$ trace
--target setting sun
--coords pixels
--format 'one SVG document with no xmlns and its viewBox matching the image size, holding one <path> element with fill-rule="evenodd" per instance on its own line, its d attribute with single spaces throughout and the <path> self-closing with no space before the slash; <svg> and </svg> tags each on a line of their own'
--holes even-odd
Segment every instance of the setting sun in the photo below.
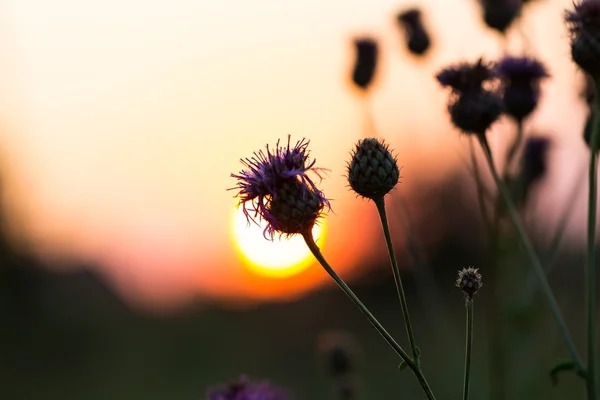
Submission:
<svg viewBox="0 0 600 400">
<path fill-rule="evenodd" d="M 241 207 L 233 213 L 233 234 L 237 247 L 246 267 L 255 273 L 265 276 L 277 278 L 289 277 L 301 272 L 311 264 L 312 256 L 302 237 L 298 235 L 288 238 L 276 238 L 272 241 L 265 239 L 263 233 L 265 226 L 264 221 L 259 225 L 251 223 L 249 225 Z M 324 234 L 323 220 L 321 224 L 313 228 L 313 234 L 318 244 L 322 247 Z"/>
</svg>

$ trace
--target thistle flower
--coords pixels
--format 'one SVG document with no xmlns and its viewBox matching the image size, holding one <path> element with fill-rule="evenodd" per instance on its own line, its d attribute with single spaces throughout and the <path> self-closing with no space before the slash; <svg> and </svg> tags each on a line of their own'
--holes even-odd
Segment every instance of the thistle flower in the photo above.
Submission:
<svg viewBox="0 0 600 400">
<path fill-rule="evenodd" d="M 483 285 L 482 281 L 482 277 L 477 268 L 469 267 L 463 269 L 459 271 L 457 280 L 456 281 L 456 286 L 460 288 L 464 293 L 467 299 L 471 300 L 477 292 Z"/>
<path fill-rule="evenodd" d="M 431 42 L 428 34 L 422 22 L 421 15 L 421 10 L 414 8 L 403 12 L 397 16 L 397 21 L 401 28 L 405 31 L 407 48 L 412 53 L 418 56 L 424 55 L 430 47 Z"/>
<path fill-rule="evenodd" d="M 351 187 L 355 192 L 361 196 L 374 200 L 381 199 L 395 187 L 399 180 L 399 170 L 396 159 L 391 153 L 388 146 L 384 142 L 374 138 L 367 138 L 361 140 L 357 143 L 352 155 L 351 161 L 348 165 L 348 180 Z"/>
<path fill-rule="evenodd" d="M 265 237 L 272 240 L 276 233 L 287 236 L 305 232 L 313 227 L 323 212 L 324 208 L 330 208 L 329 202 L 307 174 L 311 171 L 321 178 L 319 172 L 324 169 L 314 167 L 315 160 L 309 161 L 308 141 L 304 140 L 298 141 L 294 147 L 290 147 L 290 136 L 286 146 L 281 146 L 279 140 L 273 150 L 267 146 L 265 151 L 254 152 L 253 157 L 239 160 L 247 168 L 236 174 L 230 175 L 238 181 L 233 190 L 238 190 L 237 196 L 247 219 L 257 223 L 261 219 L 268 222 L 264 232 Z"/>
<path fill-rule="evenodd" d="M 522 0 L 480 0 L 483 10 L 484 15 L 483 16 L 485 24 L 489 27 L 500 32 L 501 34 L 505 34 L 506 30 L 519 15 L 522 7 Z"/>
<path fill-rule="evenodd" d="M 377 42 L 369 38 L 362 38 L 354 40 L 356 55 L 356 59 L 352 76 L 353 82 L 362 90 L 367 90 L 372 82 L 377 64 L 378 52 Z"/>
<path fill-rule="evenodd" d="M 208 400 L 287 400 L 288 396 L 284 390 L 280 388 L 272 386 L 267 382 L 259 382 L 253 383 L 243 376 L 239 380 L 218 388 L 210 390 L 209 391 L 206 398 Z"/>
<path fill-rule="evenodd" d="M 501 99 L 495 91 L 486 88 L 485 84 L 495 81 L 496 76 L 491 66 L 481 59 L 474 63 L 462 63 L 442 70 L 436 77 L 442 86 L 451 88 L 451 94 L 448 108 L 453 124 L 467 134 L 484 135 L 492 123 L 496 121 L 503 111 L 503 104 Z"/>
<path fill-rule="evenodd" d="M 583 70 L 591 75 L 595 79 L 600 78 L 600 0 L 581 0 L 574 5 L 574 10 L 566 12 L 565 19 L 571 35 L 571 53 L 573 61 L 580 66 Z"/>
<path fill-rule="evenodd" d="M 526 57 L 505 57 L 495 66 L 496 74 L 501 78 L 503 93 L 503 97 L 505 112 L 516 120 L 520 122 L 530 114 L 536 107 L 538 103 L 540 95 L 540 80 L 549 76 L 543 64 L 535 59 Z"/>
</svg>

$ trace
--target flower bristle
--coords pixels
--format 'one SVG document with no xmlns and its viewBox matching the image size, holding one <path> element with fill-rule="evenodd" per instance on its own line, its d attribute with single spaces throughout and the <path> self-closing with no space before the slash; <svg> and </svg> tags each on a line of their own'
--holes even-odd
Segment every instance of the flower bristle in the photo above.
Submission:
<svg viewBox="0 0 600 400">
<path fill-rule="evenodd" d="M 528 57 L 505 57 L 499 62 L 495 66 L 496 75 L 502 78 L 508 79 L 512 81 L 518 80 L 521 81 L 525 81 L 538 80 L 550 76 L 544 65 L 539 61 L 534 58 Z"/>
<path fill-rule="evenodd" d="M 483 59 L 479 59 L 476 63 L 469 63 L 465 62 L 445 68 L 436 75 L 436 78 L 441 85 L 445 87 L 450 87 L 453 91 L 460 92 L 466 92 L 472 90 L 479 90 L 485 82 L 492 80 L 496 77 L 491 63 L 484 62 Z"/>
</svg>

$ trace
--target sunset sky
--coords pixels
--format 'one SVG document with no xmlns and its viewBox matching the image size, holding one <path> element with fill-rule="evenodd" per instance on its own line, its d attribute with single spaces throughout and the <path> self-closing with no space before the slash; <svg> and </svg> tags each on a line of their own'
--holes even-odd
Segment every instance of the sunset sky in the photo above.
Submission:
<svg viewBox="0 0 600 400">
<path fill-rule="evenodd" d="M 0 5 L 0 158 L 8 226 L 15 242 L 43 258 L 51 269 L 84 263 L 96 266 L 125 298 L 135 303 L 160 304 L 200 295 L 225 299 L 268 299 L 292 297 L 328 279 L 316 265 L 291 278 L 263 277 L 246 268 L 233 235 L 235 200 L 227 189 L 236 184 L 229 174 L 241 170 L 239 159 L 292 134 L 292 141 L 306 136 L 319 166 L 332 169 L 320 186 L 333 201 L 334 213 L 327 216 L 323 252 L 345 276 L 360 268 L 380 234 L 374 208 L 348 191 L 343 177 L 349 150 L 365 129 L 365 101 L 347 82 L 353 60 L 352 38 L 366 34 L 381 41 L 381 63 L 370 100 L 378 131 L 397 152 L 404 179 L 399 189 L 409 197 L 412 186 L 437 183 L 465 165 L 467 142 L 451 129 L 444 111 L 447 96 L 431 77 L 445 64 L 485 56 L 493 58 L 501 52 L 497 34 L 484 29 L 475 0 L 377 1 L 308 0 L 289 2 L 271 0 L 169 1 L 105 0 L 101 2 L 22 0 L 4 0 Z M 562 10 L 570 1 L 538 0 L 525 10 L 525 29 L 536 53 L 548 66 L 553 77 L 544 88 L 545 97 L 529 128 L 559 135 L 552 158 L 560 166 L 551 168 L 555 194 L 539 201 L 543 210 L 558 210 L 567 197 L 566 189 L 581 171 L 584 149 L 579 133 L 585 116 L 577 98 L 581 78 L 570 63 Z M 401 33 L 395 24 L 395 13 L 411 5 L 422 5 L 435 44 L 427 60 L 415 61 L 404 50 Z M 584 213 L 576 210 L 572 230 L 575 240 L 584 233 L 577 225 Z M 519 31 L 511 32 L 511 51 L 521 52 Z M 491 140 L 500 150 L 506 144 L 502 137 L 493 135 Z"/>
</svg>

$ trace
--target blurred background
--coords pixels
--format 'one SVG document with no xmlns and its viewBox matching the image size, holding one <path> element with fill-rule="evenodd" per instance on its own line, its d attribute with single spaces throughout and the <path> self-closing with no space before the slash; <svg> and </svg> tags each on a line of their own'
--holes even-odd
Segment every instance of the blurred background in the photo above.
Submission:
<svg viewBox="0 0 600 400">
<path fill-rule="evenodd" d="M 239 160 L 280 140 L 308 138 L 317 166 L 329 169 L 320 185 L 334 207 L 315 232 L 326 257 L 389 329 L 405 344 L 400 311 L 375 206 L 349 192 L 344 175 L 351 148 L 362 136 L 381 136 L 392 146 L 402 168 L 402 182 L 388 200 L 390 220 L 426 375 L 440 398 L 456 398 L 461 394 L 464 336 L 464 301 L 454 282 L 458 268 L 474 264 L 486 276 L 485 243 L 471 171 L 468 138 L 451 127 L 446 111 L 447 95 L 433 78 L 440 69 L 457 61 L 496 60 L 504 53 L 535 56 L 545 64 L 552 77 L 543 82 L 541 104 L 525 125 L 526 136 L 544 136 L 551 140 L 544 177 L 535 186 L 523 215 L 540 252 L 546 254 L 560 220 L 567 220 L 551 282 L 578 344 L 583 342 L 582 256 L 586 211 L 586 148 L 581 134 L 588 112 L 582 96 L 583 78 L 571 62 L 568 33 L 562 21 L 567 0 L 531 0 L 524 3 L 519 17 L 503 34 L 487 27 L 478 1 L 333 0 L 292 2 L 106 0 L 102 2 L 5 0 L 0 5 L 0 329 L 0 394 L 7 399 L 203 398 L 206 388 L 242 375 L 269 379 L 292 390 L 298 399 L 334 399 L 336 383 L 327 378 L 318 351 L 319 336 L 331 330 L 352 332 L 361 352 L 357 375 L 362 399 L 393 397 L 420 398 L 420 388 L 409 371 L 398 372 L 398 359 L 310 256 L 301 240 L 266 242 L 259 227 L 248 225 L 237 207 L 231 174 L 243 168 Z M 567 355 L 543 300 L 533 295 L 518 325 L 523 331 L 509 372 L 512 398 L 558 398 L 584 390 L 580 381 L 566 374 L 554 388 L 547 374 L 556 359 Z M 473 398 L 487 398 L 491 376 L 488 366 L 489 328 L 496 315 L 486 312 L 486 285 L 476 302 Z M 372 82 L 362 89 L 351 81 L 356 58 L 354 40 L 367 37 L 377 43 L 377 61 Z M 410 51 L 396 15 L 417 6 L 432 43 L 422 54 Z M 488 136 L 500 164 L 515 129 L 512 122 L 502 119 Z"/>
</svg>

